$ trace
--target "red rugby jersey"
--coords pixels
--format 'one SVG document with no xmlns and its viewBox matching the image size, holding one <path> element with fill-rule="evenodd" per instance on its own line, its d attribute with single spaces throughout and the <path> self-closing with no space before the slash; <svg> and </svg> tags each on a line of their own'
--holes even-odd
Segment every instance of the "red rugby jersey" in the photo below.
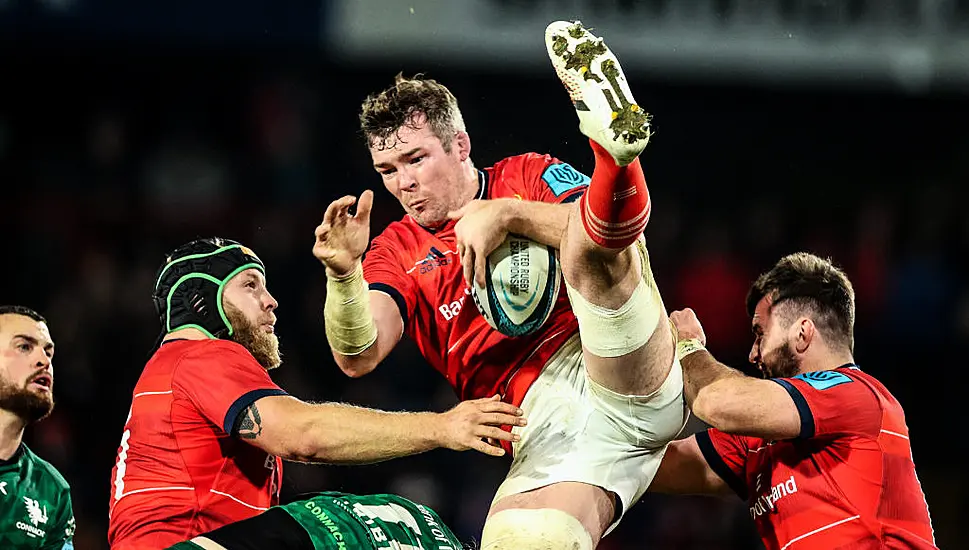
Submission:
<svg viewBox="0 0 969 550">
<path fill-rule="evenodd" d="M 796 404 L 801 420 L 801 434 L 797 439 L 771 442 L 760 438 L 731 435 L 713 429 L 696 434 L 699 447 L 711 468 L 748 502 L 750 513 L 768 550 L 831 549 L 936 549 L 928 508 L 914 466 L 907 427 L 902 406 L 880 382 L 851 364 L 834 370 L 804 373 L 792 378 L 772 379 L 786 389 Z"/>
<path fill-rule="evenodd" d="M 562 289 L 548 321 L 534 334 L 516 338 L 505 336 L 490 327 L 474 306 L 457 251 L 453 220 L 437 230 L 425 228 L 408 215 L 391 224 L 373 240 L 363 263 L 364 274 L 372 290 L 384 291 L 396 301 L 404 321 L 405 333 L 415 341 L 426 360 L 451 383 L 461 400 L 503 394 L 507 401 L 518 404 L 547 361 L 562 344 L 578 330 L 577 322 L 570 309 L 566 292 Z M 514 197 L 524 200 L 557 203 L 575 201 L 582 193 L 590 179 L 554 157 L 530 153 L 505 159 L 479 173 L 479 199 Z"/>
<path fill-rule="evenodd" d="M 116 464 L 112 472 L 108 540 L 113 550 L 134 550 L 164 548 L 226 524 L 251 517 L 278 503 L 283 461 L 230 435 L 238 414 L 260 397 L 286 394 L 270 378 L 267 372 L 243 346 L 227 340 L 175 340 L 163 344 L 150 359 L 134 389 L 130 412 L 124 428 Z"/>
</svg>

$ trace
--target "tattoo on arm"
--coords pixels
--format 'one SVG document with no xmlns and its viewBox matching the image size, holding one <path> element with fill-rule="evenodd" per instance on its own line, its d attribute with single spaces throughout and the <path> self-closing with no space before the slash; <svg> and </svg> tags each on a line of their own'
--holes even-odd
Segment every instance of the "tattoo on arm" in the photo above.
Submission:
<svg viewBox="0 0 969 550">
<path fill-rule="evenodd" d="M 261 418 L 256 403 L 252 403 L 245 409 L 241 412 L 236 422 L 236 435 L 243 439 L 256 439 L 262 432 Z"/>
</svg>

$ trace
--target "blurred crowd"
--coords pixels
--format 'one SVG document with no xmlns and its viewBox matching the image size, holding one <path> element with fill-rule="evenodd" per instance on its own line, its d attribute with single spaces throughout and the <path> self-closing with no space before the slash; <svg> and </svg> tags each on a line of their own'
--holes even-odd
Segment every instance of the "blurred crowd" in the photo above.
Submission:
<svg viewBox="0 0 969 550">
<path fill-rule="evenodd" d="M 331 359 L 322 328 L 324 270 L 310 254 L 314 230 L 330 200 L 370 188 L 378 190 L 372 234 L 403 214 L 397 202 L 381 189 L 356 126 L 356 109 L 366 94 L 389 84 L 396 71 L 424 71 L 448 85 L 460 100 L 472 141 L 472 157 L 482 168 L 512 153 L 548 152 L 589 173 L 594 162 L 567 99 L 551 72 L 512 75 L 438 66 L 338 66 L 317 58 L 240 52 L 50 53 L 38 50 L 25 63 L 6 63 L 0 87 L 0 234 L 3 262 L 0 302 L 28 305 L 47 315 L 57 347 L 54 415 L 29 430 L 28 443 L 72 483 L 79 550 L 104 548 L 110 475 L 133 387 L 160 328 L 149 298 L 163 253 L 195 237 L 215 235 L 241 240 L 267 263 L 269 287 L 280 303 L 278 326 L 285 365 L 272 374 L 282 387 L 305 400 L 338 400 L 390 409 L 444 410 L 456 401 L 449 389 L 406 341 L 374 374 L 354 381 L 341 374 Z M 665 80 L 646 73 L 629 75 L 639 100 L 655 115 L 656 134 L 643 159 L 654 203 L 647 239 L 667 309 L 694 308 L 703 322 L 712 352 L 733 366 L 745 368 L 751 337 L 743 300 L 749 283 L 783 254 L 803 249 L 830 256 L 846 269 L 857 290 L 856 360 L 888 386 L 906 408 L 915 457 L 942 548 L 960 546 L 957 522 L 969 514 L 969 479 L 960 461 L 969 447 L 959 433 L 969 326 L 969 282 L 962 259 L 969 251 L 969 137 L 969 99 L 952 95 L 910 96 L 803 89 L 754 89 Z M 367 467 L 287 465 L 284 498 L 315 489 L 399 493 L 428 503 L 464 538 L 477 536 L 506 461 L 437 450 L 425 455 Z M 746 506 L 738 499 L 645 497 L 600 547 L 606 550 L 645 547 L 660 549 L 739 549 L 759 547 Z"/>
</svg>

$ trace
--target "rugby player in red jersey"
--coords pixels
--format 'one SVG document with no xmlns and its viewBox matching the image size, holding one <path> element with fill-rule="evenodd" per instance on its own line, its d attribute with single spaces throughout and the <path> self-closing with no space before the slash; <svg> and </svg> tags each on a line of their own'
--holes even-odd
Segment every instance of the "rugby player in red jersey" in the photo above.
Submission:
<svg viewBox="0 0 969 550">
<path fill-rule="evenodd" d="M 678 331 L 677 351 L 683 366 L 686 394 L 695 414 L 714 428 L 672 443 L 649 490 L 672 493 L 704 493 L 735 492 L 749 503 L 750 513 L 768 550 L 831 549 L 936 549 L 927 505 L 914 466 L 908 430 L 902 406 L 879 381 L 853 362 L 854 291 L 846 275 L 829 261 L 804 252 L 786 256 L 753 284 L 747 302 L 755 339 L 748 359 L 759 367 L 766 379 L 750 378 L 716 361 L 704 348 L 704 332 L 692 310 L 676 311 L 670 316 Z"/>
<path fill-rule="evenodd" d="M 521 423 L 518 407 L 489 398 L 462 403 L 446 413 L 390 413 L 332 403 L 310 404 L 289 396 L 272 381 L 267 372 L 281 364 L 274 328 L 277 303 L 267 289 L 264 264 L 249 248 L 225 239 L 200 239 L 179 247 L 166 258 L 157 278 L 154 299 L 164 336 L 136 384 L 112 476 L 108 540 L 114 550 L 160 549 L 230 523 L 249 518 L 278 504 L 282 459 L 343 464 L 370 463 L 444 447 L 459 450 L 473 449 L 499 456 L 503 451 L 480 441 L 484 437 L 513 440 L 512 435 L 497 426 Z"/>
<path fill-rule="evenodd" d="M 333 201 L 316 231 L 315 255 L 325 265 L 328 278 L 325 308 L 326 334 L 338 365 L 351 377 L 369 374 L 406 334 L 416 342 L 426 360 L 450 382 L 461 399 L 499 394 L 529 415 L 529 426 L 512 430 L 523 438 L 511 446 L 514 456 L 509 474 L 496 493 L 482 536 L 482 550 L 549 548 L 592 549 L 642 494 L 659 464 L 667 443 L 682 429 L 687 417 L 680 366 L 675 360 L 673 336 L 650 267 L 642 235 L 650 213 L 649 195 L 638 156 L 649 140 L 649 117 L 635 102 L 614 54 L 578 23 L 555 22 L 546 29 L 546 44 L 554 68 L 570 93 L 583 133 L 589 137 L 596 163 L 591 180 L 568 165 L 548 155 L 526 153 L 480 169 L 470 160 L 471 144 L 455 97 L 436 80 L 398 78 L 391 87 L 365 100 L 360 119 L 374 167 L 407 214 L 369 242 L 372 192 Z M 547 322 L 533 334 L 512 338 L 493 330 L 469 301 L 469 282 L 484 280 L 484 260 L 511 231 L 559 249 L 566 289 Z"/>
</svg>

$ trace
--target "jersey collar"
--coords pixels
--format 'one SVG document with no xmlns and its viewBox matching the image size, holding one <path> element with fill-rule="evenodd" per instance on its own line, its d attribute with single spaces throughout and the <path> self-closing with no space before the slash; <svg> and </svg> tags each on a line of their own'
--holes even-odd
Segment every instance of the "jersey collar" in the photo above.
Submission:
<svg viewBox="0 0 969 550">
<path fill-rule="evenodd" d="M 20 460 L 24 453 L 25 445 L 22 441 L 12 456 L 8 459 L 4 460 L 0 460 L 0 468 L 2 468 L 13 465 L 17 464 Z"/>
</svg>

